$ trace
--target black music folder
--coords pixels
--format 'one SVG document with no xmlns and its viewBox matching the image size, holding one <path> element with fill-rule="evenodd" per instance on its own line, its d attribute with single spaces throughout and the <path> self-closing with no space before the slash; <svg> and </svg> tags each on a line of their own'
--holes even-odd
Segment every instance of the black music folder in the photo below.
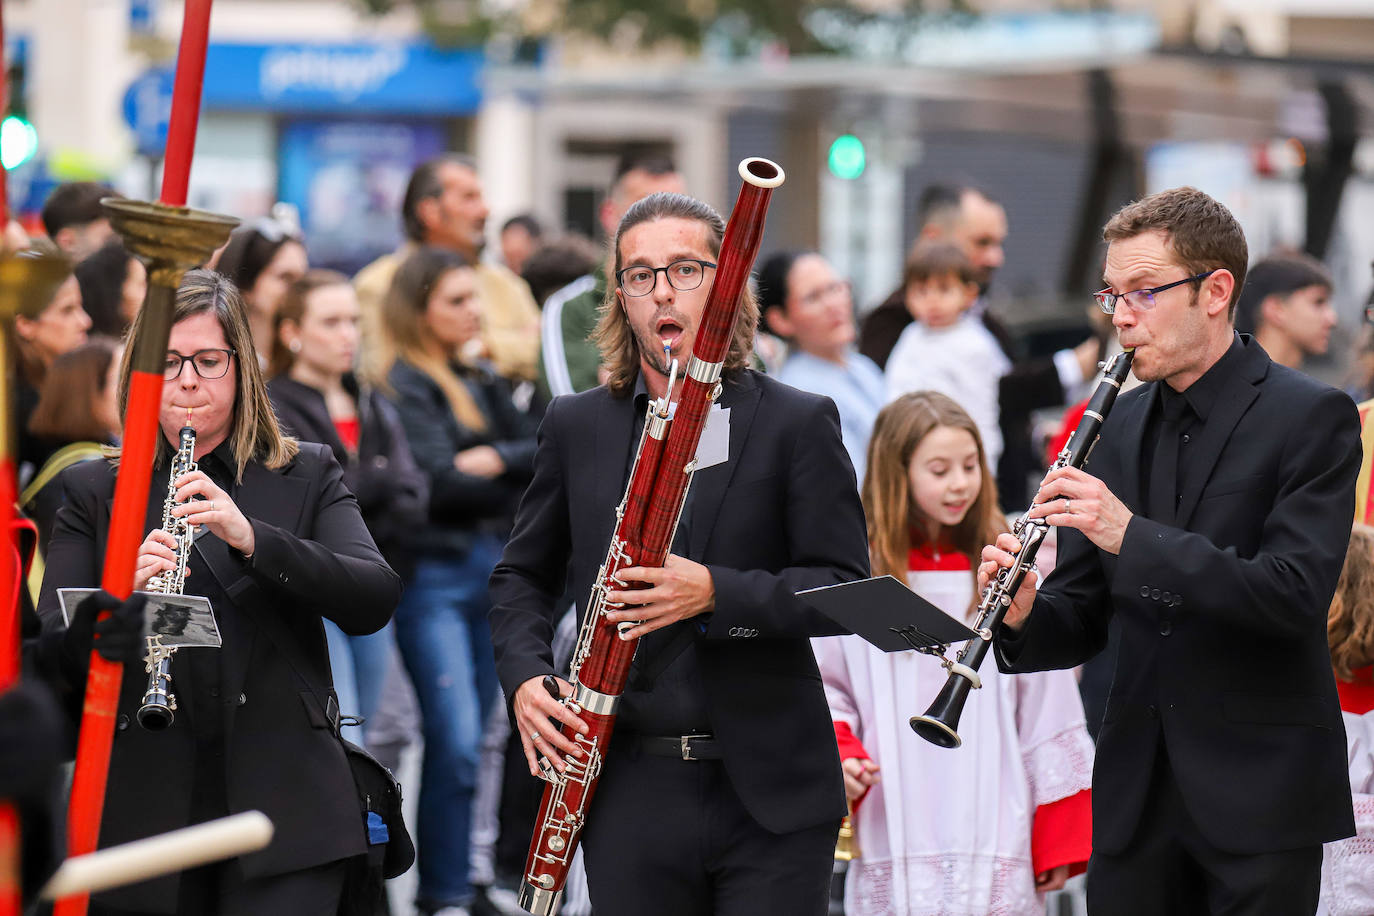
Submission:
<svg viewBox="0 0 1374 916">
<path fill-rule="evenodd" d="M 976 632 L 930 603 L 893 576 L 886 575 L 847 583 L 805 590 L 795 593 L 805 602 L 883 651 L 890 652 L 949 645 L 976 637 Z"/>
</svg>

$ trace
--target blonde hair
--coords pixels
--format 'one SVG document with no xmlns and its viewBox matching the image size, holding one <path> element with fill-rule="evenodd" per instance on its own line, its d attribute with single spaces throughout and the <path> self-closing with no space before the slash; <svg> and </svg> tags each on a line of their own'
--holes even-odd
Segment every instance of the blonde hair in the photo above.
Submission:
<svg viewBox="0 0 1374 916">
<path fill-rule="evenodd" d="M 433 293 L 444 276 L 455 270 L 473 270 L 472 262 L 457 252 L 432 246 L 417 248 L 398 268 L 383 304 L 383 325 L 391 356 L 381 377 L 371 380 L 382 390 L 391 391 L 386 375 L 397 360 L 403 360 L 428 376 L 443 392 L 456 419 L 468 429 L 480 432 L 487 428 L 488 422 L 472 394 L 449 362 L 433 354 L 425 345 L 427 331 L 423 320 Z"/>
<path fill-rule="evenodd" d="M 227 278 L 210 270 L 194 269 L 186 273 L 176 294 L 171 325 L 203 313 L 210 313 L 218 320 L 237 366 L 235 395 L 229 441 L 236 465 L 235 481 L 240 481 L 247 462 L 256 460 L 271 469 L 283 468 L 298 454 L 299 446 L 295 439 L 282 433 L 267 393 L 262 371 L 259 365 L 244 304 L 238 290 Z M 126 411 L 133 356 L 137 351 L 139 340 L 150 320 L 147 309 L 140 309 L 131 327 L 120 367 L 118 398 L 122 422 Z M 154 466 L 160 466 L 163 450 L 158 449 Z"/>
<path fill-rule="evenodd" d="M 1340 680 L 1350 682 L 1354 680 L 1354 670 L 1374 664 L 1374 527 L 1356 523 L 1353 527 L 1349 546 L 1328 615 L 1327 633 L 1334 671 Z"/>
<path fill-rule="evenodd" d="M 998 534 L 1008 530 L 1005 518 L 998 509 L 996 483 L 988 467 L 985 450 L 976 425 L 969 415 L 950 397 L 930 390 L 906 394 L 885 407 L 876 419 L 867 454 L 867 468 L 861 492 L 867 523 L 873 575 L 893 575 L 905 582 L 911 548 L 926 543 L 926 519 L 915 502 L 910 483 L 910 462 L 921 441 L 938 426 L 966 430 L 976 443 L 981 479 L 980 491 L 961 522 L 951 530 L 952 547 L 967 555 L 975 567 L 983 546 L 993 542 Z"/>
<path fill-rule="evenodd" d="M 622 263 L 621 241 L 626 232 L 638 225 L 656 220 L 675 218 L 698 221 L 706 225 L 708 250 L 713 258 L 719 258 L 725 227 L 724 221 L 712 207 L 687 195 L 659 191 L 637 202 L 624 214 L 616 234 L 614 271 L 607 284 L 607 295 L 600 308 L 600 317 L 591 337 L 600 350 L 602 361 L 608 371 L 607 387 L 616 397 L 630 393 L 640 368 L 641 353 L 627 315 L 615 295 Z M 725 370 L 740 369 L 749 365 L 759 317 L 759 307 L 754 293 L 746 286 L 741 295 L 741 307 L 723 365 Z"/>
</svg>

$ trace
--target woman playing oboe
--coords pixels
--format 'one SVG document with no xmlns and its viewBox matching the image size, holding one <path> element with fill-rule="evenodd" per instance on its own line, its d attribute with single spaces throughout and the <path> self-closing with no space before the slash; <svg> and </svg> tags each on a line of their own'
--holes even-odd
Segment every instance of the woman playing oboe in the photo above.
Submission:
<svg viewBox="0 0 1374 916">
<path fill-rule="evenodd" d="M 146 731 L 134 719 L 149 681 L 139 664 L 126 664 L 100 841 L 101 847 L 256 808 L 273 820 L 275 837 L 266 850 L 180 875 L 133 885 L 94 897 L 92 913 L 293 914 L 335 916 L 349 858 L 365 853 L 367 839 L 350 769 L 335 731 L 337 712 L 321 619 L 327 617 L 349 633 L 372 633 L 386 623 L 400 595 L 399 579 L 381 559 L 329 449 L 282 436 L 266 395 L 242 301 L 231 283 L 215 273 L 189 271 L 177 295 L 167 354 L 161 416 L 163 443 L 149 493 L 147 534 L 136 564 L 135 589 L 175 568 L 177 543 L 162 528 L 171 453 L 187 423 L 195 430 L 194 470 L 176 481 L 171 515 L 189 519 L 197 533 L 187 559 L 186 593 L 210 599 L 223 647 L 181 649 L 169 666 L 178 706 L 166 730 Z M 65 477 L 68 501 L 57 516 L 40 603 L 46 627 L 61 627 L 56 589 L 99 584 L 116 468 L 103 460 L 76 466 Z M 121 375 L 121 402 L 128 393 L 129 358 L 145 328 L 143 312 L 134 324 Z M 82 681 L 72 678 L 68 707 L 78 709 Z"/>
</svg>

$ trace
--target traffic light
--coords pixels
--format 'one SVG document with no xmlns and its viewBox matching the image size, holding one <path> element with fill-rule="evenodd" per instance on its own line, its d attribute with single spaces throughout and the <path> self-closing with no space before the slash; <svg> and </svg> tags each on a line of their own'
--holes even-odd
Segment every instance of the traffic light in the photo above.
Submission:
<svg viewBox="0 0 1374 916">
<path fill-rule="evenodd" d="M 13 170 L 34 156 L 38 148 L 38 138 L 37 131 L 27 118 L 26 103 L 25 65 L 21 62 L 14 62 L 7 70 L 9 109 L 0 125 L 0 163 L 6 171 Z"/>
<path fill-rule="evenodd" d="M 844 134 L 834 140 L 829 150 L 828 165 L 832 174 L 841 179 L 852 180 L 859 178 L 864 172 L 866 165 L 866 156 L 864 144 L 859 138 L 851 134 Z"/>
</svg>

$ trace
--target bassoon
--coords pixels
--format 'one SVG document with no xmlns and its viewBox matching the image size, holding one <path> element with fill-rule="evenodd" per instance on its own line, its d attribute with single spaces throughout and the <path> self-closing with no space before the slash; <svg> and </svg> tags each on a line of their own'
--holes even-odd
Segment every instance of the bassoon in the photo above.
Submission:
<svg viewBox="0 0 1374 916">
<path fill-rule="evenodd" d="M 969 640 L 956 660 L 941 658 L 949 674 L 945 685 L 924 714 L 910 718 L 909 725 L 919 736 L 941 747 L 956 748 L 963 742 L 957 731 L 960 717 L 971 690 L 982 686 L 977 672 L 989 649 L 994 634 L 1029 571 L 1050 527 L 1043 519 L 1030 519 L 1028 510 L 1014 523 L 1013 533 L 1021 544 L 1010 567 L 999 569 L 997 576 L 984 588 L 973 627 L 978 636 Z M 1129 371 L 1134 350 L 1125 350 L 1110 361 L 1086 408 L 1082 419 L 1059 454 L 1050 471 L 1065 467 L 1081 468 L 1085 465 L 1105 420 Z M 929 651 L 943 655 L 944 646 Z"/>
<path fill-rule="evenodd" d="M 724 233 L 714 282 L 707 297 L 675 410 L 669 404 L 678 364 L 672 363 L 667 394 L 651 402 L 625 494 L 615 513 L 617 521 L 606 558 L 597 573 L 574 652 L 570 680 L 573 692 L 564 702 L 588 727 L 587 734 L 569 734 L 585 754 L 581 759 L 568 755 L 562 774 L 548 764 L 542 769 L 546 784 L 519 894 L 519 905 L 537 916 L 550 916 L 557 910 L 574 852 L 601 773 L 604 756 L 614 728 L 617 704 L 627 679 L 638 640 L 621 640 L 618 627 L 605 616 L 625 605 L 607 602 L 606 591 L 627 587 L 618 572 L 632 566 L 661 567 L 666 561 L 696 464 L 695 456 L 708 413 L 721 390 L 720 375 L 737 323 L 749 274 L 759 249 L 771 192 L 785 181 L 782 169 L 767 159 L 749 158 L 738 165 L 743 184 Z M 643 583 L 630 583 L 629 588 L 645 587 Z"/>
</svg>

